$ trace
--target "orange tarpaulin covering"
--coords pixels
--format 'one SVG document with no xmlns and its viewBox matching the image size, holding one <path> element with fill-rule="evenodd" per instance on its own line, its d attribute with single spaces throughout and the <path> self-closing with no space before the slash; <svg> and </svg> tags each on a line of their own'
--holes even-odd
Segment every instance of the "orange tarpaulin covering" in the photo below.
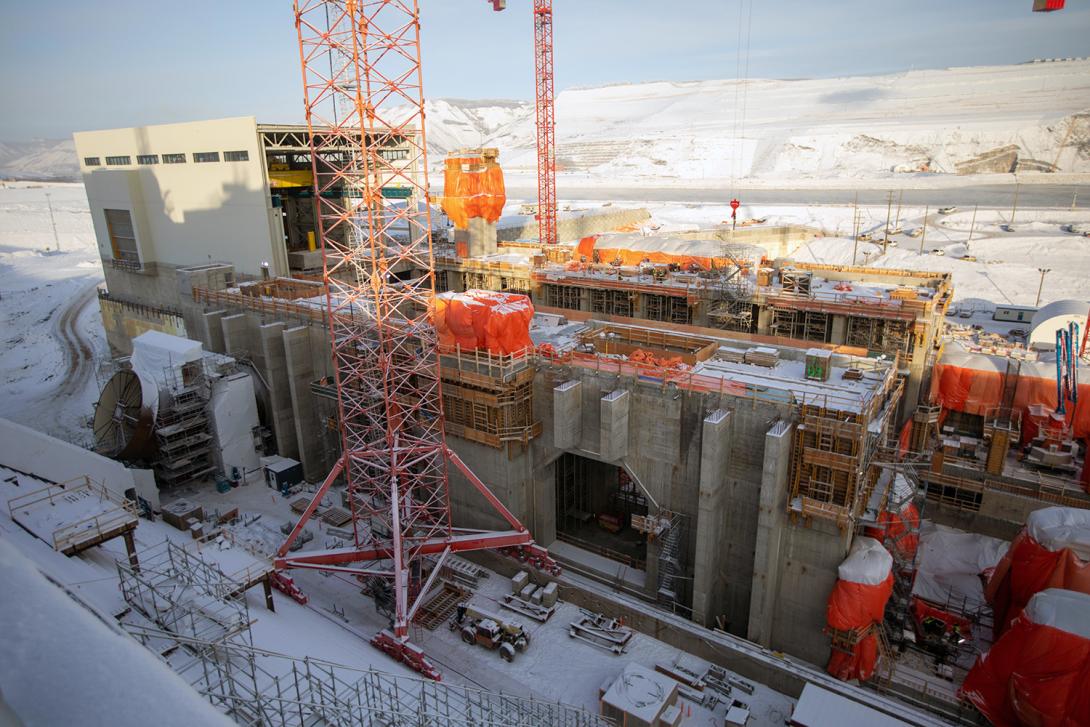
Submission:
<svg viewBox="0 0 1090 727">
<path fill-rule="evenodd" d="M 985 589 L 986 598 L 993 608 L 996 635 L 1001 634 L 1017 616 L 1033 595 L 1047 588 L 1060 588 L 1090 594 L 1090 510 L 1063 507 L 1049 507 L 1032 512 L 1027 518 L 1026 524 L 992 574 Z"/>
<path fill-rule="evenodd" d="M 998 371 L 989 371 L 940 363 L 934 366 L 931 394 L 932 401 L 947 409 L 978 415 L 983 414 L 990 408 L 999 406 L 1002 398 L 1003 374 Z M 1055 410 L 1057 402 L 1055 380 L 1021 375 L 1018 381 L 1014 401 L 1015 409 L 1023 412 L 1023 420 L 1027 407 L 1036 404 Z M 1068 401 L 1068 423 L 1072 425 L 1074 436 L 1079 438 L 1090 437 L 1090 398 L 1090 384 L 1079 384 L 1079 404 L 1074 418 L 1070 412 L 1074 409 Z"/>
<path fill-rule="evenodd" d="M 914 558 L 919 544 L 919 534 L 920 517 L 916 505 L 912 502 L 907 502 L 900 512 L 892 512 L 884 509 L 879 515 L 875 526 L 867 526 L 863 532 L 868 536 L 884 542 L 890 550 L 895 550 L 896 554 L 910 561 Z"/>
<path fill-rule="evenodd" d="M 490 353 L 509 354 L 520 352 L 533 345 L 528 331 L 534 310 L 529 298 L 525 295 L 479 290 L 470 290 L 463 293 L 443 293 L 436 296 L 432 310 L 433 322 L 437 330 L 440 346 L 459 346 L 466 350 L 487 349 Z"/>
<path fill-rule="evenodd" d="M 996 727 L 1080 727 L 1090 723 L 1090 595 L 1050 588 L 1035 595 L 1007 632 L 1000 637 L 988 652 L 979 657 L 959 690 L 960 696 L 968 700 Z"/>
<path fill-rule="evenodd" d="M 892 558 L 879 542 L 867 537 L 857 537 L 853 543 L 850 554 L 838 568 L 838 579 L 830 596 L 827 607 L 827 625 L 838 631 L 867 632 L 852 648 L 850 654 L 835 645 L 826 670 L 840 680 L 856 679 L 864 681 L 872 677 L 877 661 L 877 638 L 871 627 L 883 620 L 885 606 L 893 589 Z"/>
<path fill-rule="evenodd" d="M 608 264 L 619 258 L 623 266 L 637 266 L 645 261 L 662 264 L 676 263 L 684 269 L 691 264 L 695 264 L 704 270 L 732 268 L 734 264 L 729 258 L 683 255 L 660 251 L 639 250 L 611 247 L 597 247 L 599 236 L 583 237 L 576 246 L 575 258 L 585 257 L 587 262 L 593 262 L 595 252 L 598 256 L 598 262 Z"/>
<path fill-rule="evenodd" d="M 446 160 L 444 179 L 444 194 L 440 205 L 457 229 L 467 229 L 469 218 L 480 217 L 490 222 L 496 222 L 499 218 L 506 201 L 504 179 L 501 167 L 494 161 L 487 161 L 481 158 L 452 158 Z"/>
</svg>

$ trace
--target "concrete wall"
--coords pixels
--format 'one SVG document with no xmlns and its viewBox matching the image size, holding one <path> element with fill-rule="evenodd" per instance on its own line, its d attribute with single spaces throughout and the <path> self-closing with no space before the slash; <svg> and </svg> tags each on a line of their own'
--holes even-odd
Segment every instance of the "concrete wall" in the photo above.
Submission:
<svg viewBox="0 0 1090 727">
<path fill-rule="evenodd" d="M 124 498 L 127 490 L 133 489 L 156 509 L 160 506 L 158 490 L 152 470 L 130 469 L 116 461 L 0 417 L 0 461 L 6 466 L 58 483 L 85 475 L 102 484 L 117 496 Z"/>
<path fill-rule="evenodd" d="M 256 121 L 252 116 L 217 120 L 76 133 L 75 144 L 102 260 L 109 260 L 113 257 L 103 208 L 131 211 L 141 260 L 176 265 L 195 265 L 229 258 L 241 273 L 259 275 L 262 261 L 269 261 L 274 274 L 288 274 L 286 251 L 280 239 L 274 236 L 271 201 Z M 194 163 L 193 153 L 214 151 L 220 153 L 220 162 Z M 247 151 L 248 162 L 224 162 L 225 151 Z M 105 166 L 106 156 L 130 156 L 131 165 Z M 185 164 L 162 164 L 162 154 L 185 154 Z M 160 164 L 138 165 L 137 155 L 159 154 Z M 85 157 L 98 157 L 104 166 L 87 167 Z"/>
<path fill-rule="evenodd" d="M 557 232 L 559 241 L 570 241 L 594 234 L 611 231 L 628 224 L 641 223 L 651 218 L 647 209 L 617 209 L 610 207 L 571 213 L 561 213 L 557 223 Z M 497 227 L 496 232 L 498 241 L 537 240 L 539 236 L 538 223 L 531 219 L 523 223 Z"/>
</svg>

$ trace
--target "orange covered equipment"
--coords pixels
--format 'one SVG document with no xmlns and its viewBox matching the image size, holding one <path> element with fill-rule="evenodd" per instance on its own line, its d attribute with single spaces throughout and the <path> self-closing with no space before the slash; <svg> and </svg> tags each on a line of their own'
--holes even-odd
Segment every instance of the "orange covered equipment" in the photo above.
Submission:
<svg viewBox="0 0 1090 727">
<path fill-rule="evenodd" d="M 1034 595 L 1021 613 L 988 652 L 979 657 L 963 683 L 959 695 L 971 702 L 995 727 L 1073 727 L 1090 725 L 1090 595 L 1059 589 L 1047 589 Z"/>
<path fill-rule="evenodd" d="M 466 229 L 470 218 L 480 217 L 491 223 L 499 219 L 506 201 L 505 188 L 503 173 L 493 154 L 483 154 L 479 156 L 451 156 L 447 158 L 444 177 L 444 195 L 441 200 L 441 207 L 457 229 Z"/>
<path fill-rule="evenodd" d="M 854 540 L 850 553 L 838 568 L 838 579 L 829 598 L 827 609 L 827 623 L 830 629 L 840 632 L 855 632 L 849 652 L 843 643 L 835 644 L 826 670 L 840 680 L 868 680 L 873 675 L 878 657 L 878 642 L 874 627 L 880 625 L 884 617 L 884 609 L 893 589 L 892 558 L 887 550 L 875 539 L 860 536 Z"/>
<path fill-rule="evenodd" d="M 638 266 L 644 262 L 659 264 L 676 264 L 684 270 L 694 265 L 704 270 L 719 269 L 730 269 L 734 267 L 734 261 L 729 257 L 704 254 L 693 254 L 693 250 L 708 253 L 707 245 L 700 245 L 698 241 L 686 245 L 684 240 L 669 238 L 645 238 L 641 235 L 592 235 L 581 239 L 576 246 L 574 255 L 576 262 L 582 258 L 591 263 L 596 252 L 599 263 L 608 264 L 618 260 L 622 266 Z M 647 249 L 638 244 L 648 239 L 654 239 L 659 244 L 670 246 L 663 249 Z"/>
<path fill-rule="evenodd" d="M 931 400 L 945 409 L 979 415 L 997 407 L 1002 403 L 1004 373 L 998 370 L 989 370 L 940 362 L 935 365 L 932 379 Z M 1057 400 L 1055 378 L 1027 375 L 1023 367 L 1023 374 L 1018 377 L 1013 404 L 1015 409 L 1024 413 L 1032 405 L 1041 405 L 1052 411 L 1056 408 Z M 1090 438 L 1090 406 L 1081 405 L 1083 401 L 1090 399 L 1090 384 L 1080 384 L 1078 391 L 1080 403 L 1074 416 L 1069 414 L 1068 423 L 1072 428 L 1074 436 L 1080 438 Z M 1075 408 L 1068 402 L 1067 411 L 1071 412 Z"/>
<path fill-rule="evenodd" d="M 880 512 L 875 524 L 864 528 L 864 534 L 881 542 L 894 554 L 906 561 L 912 561 L 915 557 L 919 542 L 920 517 L 918 509 L 912 499 L 915 493 L 908 479 L 902 473 L 892 473 L 890 504 Z"/>
<path fill-rule="evenodd" d="M 494 354 L 512 354 L 521 352 L 533 346 L 529 333 L 530 323 L 533 317 L 534 310 L 529 298 L 523 295 L 482 290 L 470 290 L 463 293 L 446 292 L 436 296 L 432 312 L 433 320 L 441 346 L 459 346 L 465 350 L 485 349 Z"/>
<path fill-rule="evenodd" d="M 1033 512 L 1027 517 L 1026 524 L 994 571 L 986 586 L 985 595 L 994 612 L 995 631 L 997 636 L 1004 632 L 1035 594 L 1049 588 L 1058 588 L 1090 594 L 1090 511 L 1065 507 L 1048 507 Z"/>
</svg>

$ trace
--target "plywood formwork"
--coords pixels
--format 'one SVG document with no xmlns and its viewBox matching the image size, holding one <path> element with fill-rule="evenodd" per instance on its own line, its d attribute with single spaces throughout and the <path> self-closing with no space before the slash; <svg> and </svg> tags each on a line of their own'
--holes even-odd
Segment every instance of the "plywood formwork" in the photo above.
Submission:
<svg viewBox="0 0 1090 727">
<path fill-rule="evenodd" d="M 891 369 L 881 388 L 860 411 L 848 411 L 838 408 L 835 402 L 800 403 L 792 455 L 790 512 L 792 516 L 815 517 L 832 521 L 841 529 L 850 527 L 860 515 L 878 479 L 879 470 L 871 464 L 875 451 L 886 443 L 891 413 L 896 410 L 903 390 L 903 382 Z"/>
</svg>

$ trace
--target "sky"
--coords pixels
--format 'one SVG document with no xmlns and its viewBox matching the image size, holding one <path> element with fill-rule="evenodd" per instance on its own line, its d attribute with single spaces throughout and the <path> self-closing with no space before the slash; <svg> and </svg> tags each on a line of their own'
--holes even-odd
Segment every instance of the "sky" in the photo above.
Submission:
<svg viewBox="0 0 1090 727">
<path fill-rule="evenodd" d="M 655 80 L 697 80 L 721 78 L 800 78 L 882 74 L 922 68 L 1017 63 L 1032 59 L 1090 55 L 1090 0 L 1068 0 L 1066 9 L 1051 13 L 1031 13 L 1032 0 L 697 0 L 668 2 L 645 0 L 554 0 L 556 89 Z M 297 122 L 302 118 L 302 97 L 296 36 L 290 0 L 189 0 L 180 3 L 127 0 L 51 0 L 47 3 L 6 3 L 0 31 L 0 141 L 66 137 L 75 131 L 253 114 L 262 122 Z M 421 0 L 424 89 L 428 98 L 531 99 L 533 95 L 533 42 L 531 0 L 507 0 L 507 10 L 494 13 L 488 0 Z"/>
</svg>

